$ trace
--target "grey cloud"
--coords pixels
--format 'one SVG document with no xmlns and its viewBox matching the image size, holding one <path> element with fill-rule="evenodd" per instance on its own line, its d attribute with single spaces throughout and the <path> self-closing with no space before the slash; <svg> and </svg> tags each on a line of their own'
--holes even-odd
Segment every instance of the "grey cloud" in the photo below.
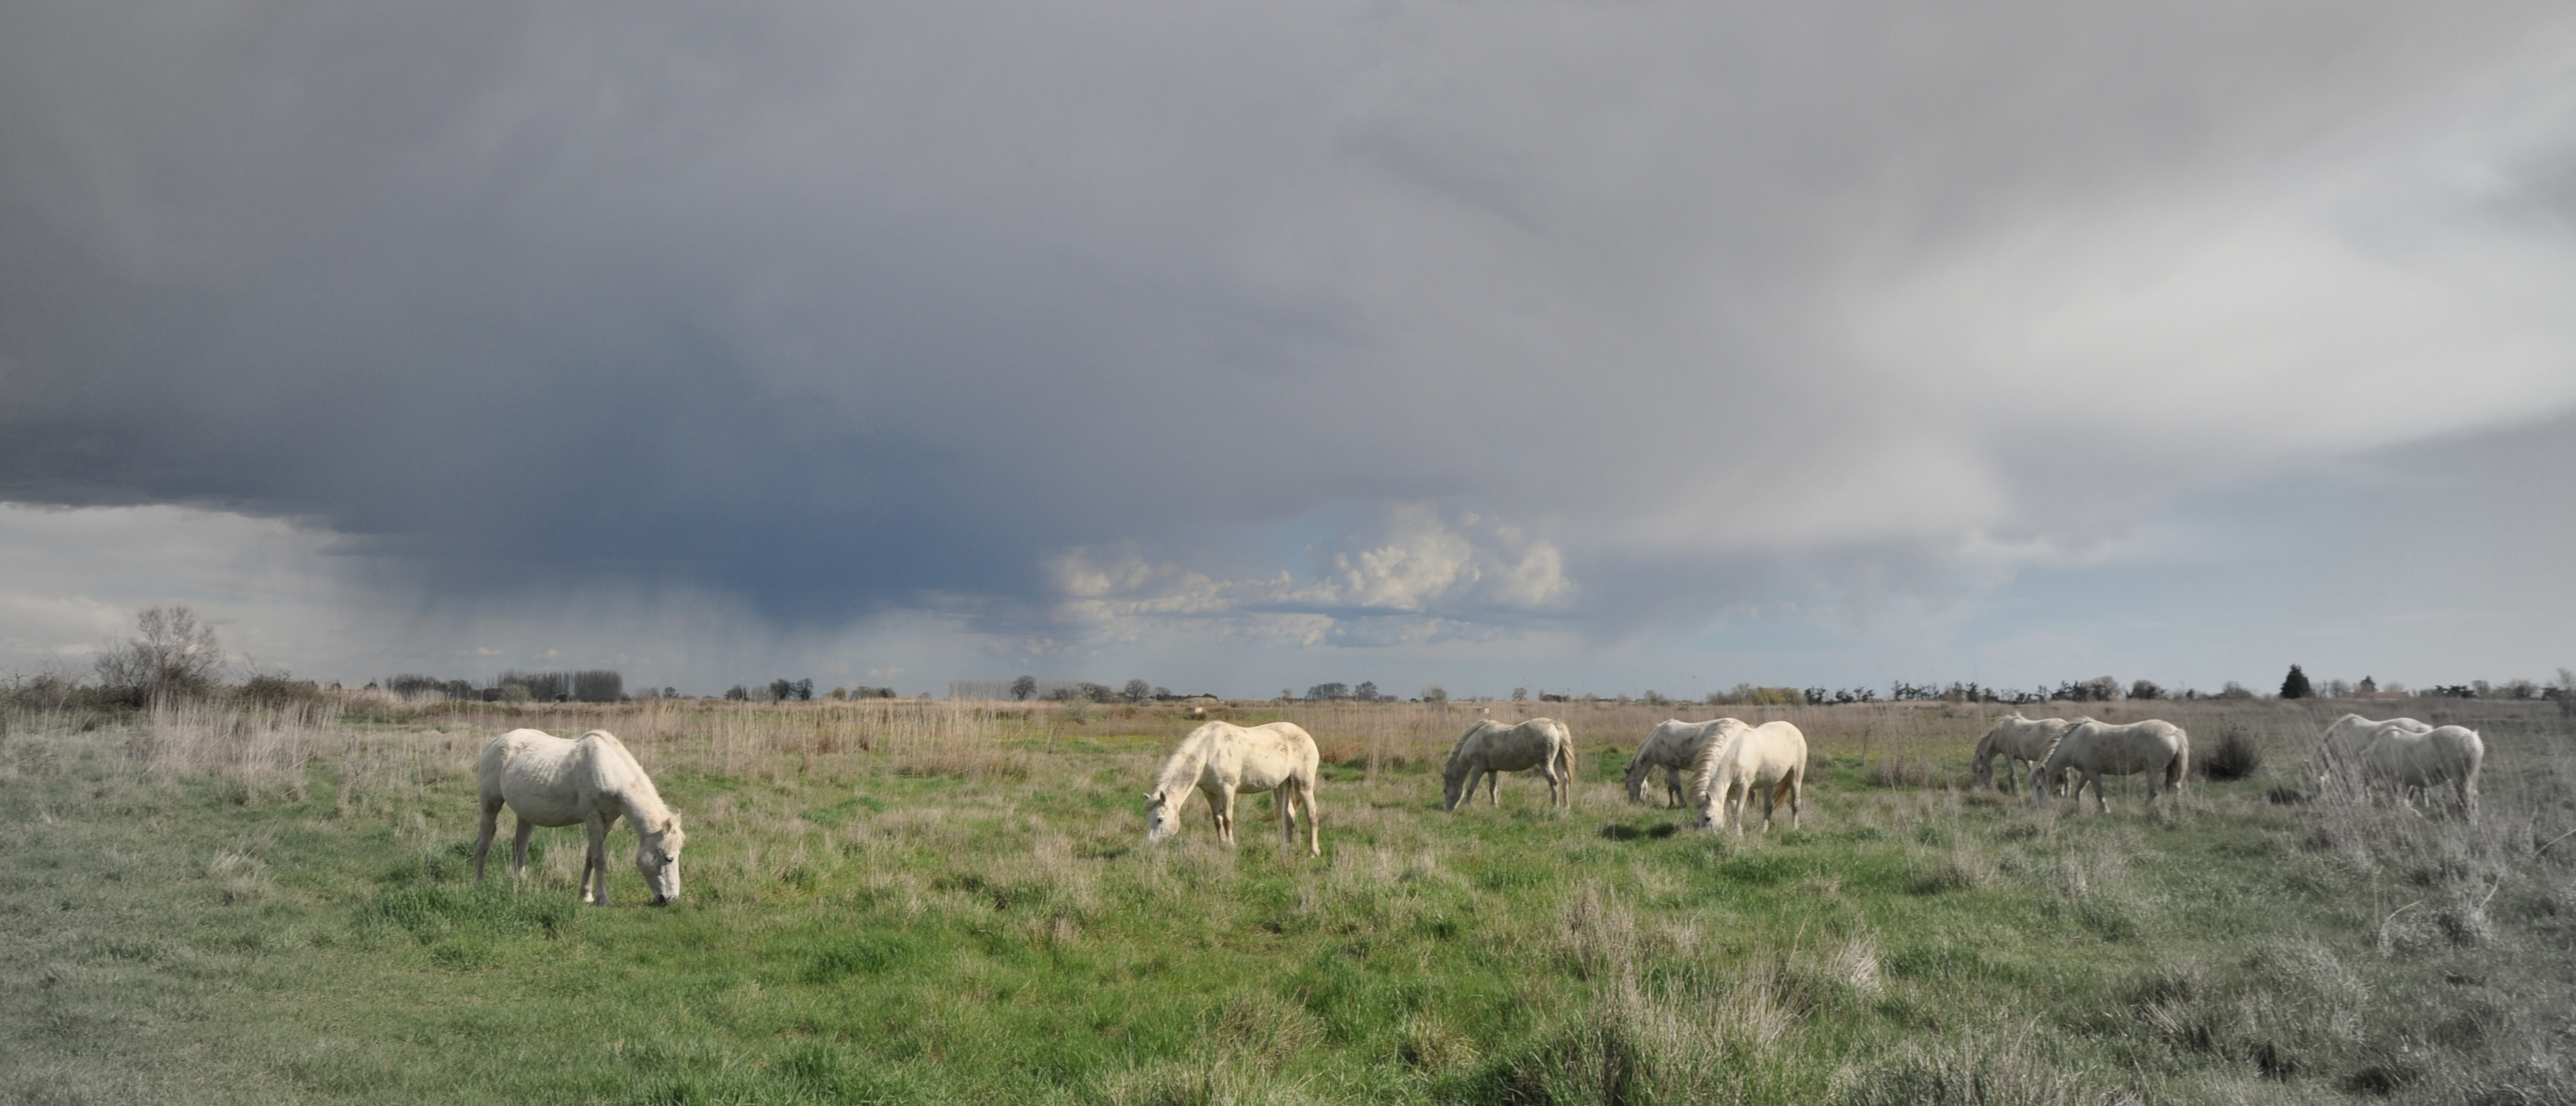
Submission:
<svg viewBox="0 0 2576 1106">
<path fill-rule="evenodd" d="M 2502 197 L 2563 193 L 2568 98 L 2535 77 L 2565 63 L 2568 21 L 2553 5 L 1976 6 L 1906 14 L 1875 7 L 1311 6 L 1255 12 L 1100 4 L 1073 11 L 645 6 L 35 5 L 0 21 L 0 498 L 53 504 L 190 503 L 311 521 L 410 571 L 434 595 L 510 595 L 598 578 L 736 593 L 791 624 L 932 605 L 1017 633 L 1108 633 L 1060 604 L 1176 602 L 1164 583 L 1087 597 L 1058 570 L 1070 551 L 1138 547 L 1158 569 L 1236 589 L 1300 566 L 1283 591 L 1218 604 L 1302 641 L 1468 632 L 1532 616 L 1489 582 L 1376 603 L 1329 565 L 1264 562 L 1241 532 L 1321 513 L 1492 520 L 1556 559 L 1558 617 L 1610 627 L 1689 622 L 1748 602 L 1957 594 L 2028 560 L 2094 549 L 2179 493 L 2288 459 L 2370 447 L 2570 402 L 2567 325 L 2543 309 L 2576 291 L 2564 226 L 2537 235 Z M 1332 547 L 1364 560 L 1369 533 Z"/>
</svg>

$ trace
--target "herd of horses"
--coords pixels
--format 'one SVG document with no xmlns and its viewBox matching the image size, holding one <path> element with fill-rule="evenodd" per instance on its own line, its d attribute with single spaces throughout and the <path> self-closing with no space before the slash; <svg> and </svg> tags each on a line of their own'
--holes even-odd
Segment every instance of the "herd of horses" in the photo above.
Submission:
<svg viewBox="0 0 2576 1106">
<path fill-rule="evenodd" d="M 589 841 L 581 879 L 581 901 L 607 905 L 607 834 L 621 816 L 637 829 L 636 864 L 659 906 L 680 895 L 679 857 L 685 839 L 678 814 L 663 803 L 647 773 L 617 738 L 601 729 L 570 740 L 523 728 L 492 739 L 477 758 L 480 824 L 473 862 L 479 882 L 505 805 L 517 816 L 512 870 L 523 871 L 532 829 L 585 824 Z M 1750 799 L 1759 794 L 1764 833 L 1782 804 L 1797 829 L 1810 760 L 1804 736 L 1794 724 L 1720 718 L 1703 722 L 1665 721 L 1648 734 L 1624 769 L 1628 798 L 1644 803 L 1646 782 L 1663 769 L 1668 806 L 1695 805 L 1699 829 L 1742 832 Z M 1191 794 L 1203 794 L 1220 841 L 1233 845 L 1235 800 L 1245 792 L 1273 792 L 1286 847 L 1294 849 L 1302 803 L 1310 856 L 1322 854 L 1315 796 L 1320 757 L 1315 740 L 1303 727 L 1285 721 L 1250 727 L 1212 720 L 1194 729 L 1164 763 L 1144 803 L 1149 843 L 1171 838 Z M 2117 725 L 2090 719 L 2026 719 L 2016 712 L 1996 721 L 1971 756 L 1974 786 L 2013 790 L 2026 770 L 2030 805 L 2036 810 L 2071 776 L 2078 806 L 2087 783 L 2106 814 L 2105 776 L 2144 776 L 2148 800 L 2180 790 L 2190 765 L 2189 735 L 2180 727 L 2157 719 Z M 2462 816 L 2473 816 L 2484 745 L 2476 730 L 2403 718 L 2377 721 L 2347 714 L 2329 725 L 2304 767 L 2314 792 L 2370 801 L 2380 792 L 2411 811 L 2415 799 L 2448 788 Z M 1571 810 L 1576 760 L 1570 730 L 1554 719 L 1537 718 L 1510 725 L 1481 719 L 1458 738 L 1442 770 L 1444 812 L 1471 802 L 1480 782 L 1496 807 L 1501 773 L 1534 773 L 1549 784 L 1549 808 Z"/>
</svg>

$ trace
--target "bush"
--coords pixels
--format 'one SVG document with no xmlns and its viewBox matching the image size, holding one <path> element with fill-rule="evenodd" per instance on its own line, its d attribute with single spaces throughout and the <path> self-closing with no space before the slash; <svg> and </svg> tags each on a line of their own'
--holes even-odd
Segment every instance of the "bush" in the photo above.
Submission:
<svg viewBox="0 0 2576 1106">
<path fill-rule="evenodd" d="M 295 681 L 286 672 L 254 675 L 234 693 L 237 698 L 248 703 L 271 708 L 319 701 L 325 696 L 315 681 Z"/>
<path fill-rule="evenodd" d="M 2206 755 L 2196 758 L 2198 773 L 2209 779 L 2223 782 L 2249 778 L 2261 768 L 2263 760 L 2259 746 L 2243 727 L 2230 723 L 2221 732 L 2217 740 Z"/>
<path fill-rule="evenodd" d="M 201 695 L 212 689 L 225 664 L 213 626 L 201 624 L 189 607 L 150 608 L 137 616 L 138 636 L 101 654 L 95 662 L 101 690 L 111 701 L 141 707 L 156 698 Z"/>
</svg>

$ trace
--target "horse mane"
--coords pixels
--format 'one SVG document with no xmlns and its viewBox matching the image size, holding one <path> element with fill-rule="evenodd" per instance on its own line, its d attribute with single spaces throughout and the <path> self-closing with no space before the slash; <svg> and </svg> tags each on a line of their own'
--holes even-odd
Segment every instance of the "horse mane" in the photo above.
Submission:
<svg viewBox="0 0 2576 1106">
<path fill-rule="evenodd" d="M 630 750 L 612 732 L 596 729 L 584 733 L 576 742 L 593 742 L 601 752 L 617 761 L 626 771 L 617 793 L 629 819 L 639 830 L 659 834 L 676 832 L 680 829 L 679 815 L 662 800 L 654 783 Z"/>
<path fill-rule="evenodd" d="M 1755 728 L 1739 719 L 1723 718 L 1711 721 L 1716 724 L 1706 735 L 1691 770 L 1699 776 L 1698 791 L 1704 795 L 1707 788 L 1707 780 L 1715 774 L 1712 769 L 1725 746 L 1741 733 L 1748 733 Z"/>
<path fill-rule="evenodd" d="M 1472 724 L 1461 736 L 1454 745 L 1444 765 L 1444 777 L 1452 773 L 1460 764 L 1466 750 L 1472 740 L 1490 728 L 1502 728 L 1501 724 L 1490 719 L 1483 719 Z"/>
<path fill-rule="evenodd" d="M 1215 728 L 1226 723 L 1211 721 L 1193 730 L 1167 760 L 1158 774 L 1155 791 L 1169 801 L 1174 801 L 1176 795 L 1195 786 L 1205 763 L 1209 744 L 1220 731 Z"/>
</svg>

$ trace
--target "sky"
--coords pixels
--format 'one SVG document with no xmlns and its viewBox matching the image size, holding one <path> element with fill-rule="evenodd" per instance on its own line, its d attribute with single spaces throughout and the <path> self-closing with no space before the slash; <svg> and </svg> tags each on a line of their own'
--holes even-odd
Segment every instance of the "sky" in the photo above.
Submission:
<svg viewBox="0 0 2576 1106">
<path fill-rule="evenodd" d="M 1990 4 L 1318 3 L 1241 10 L 1193 5 L 371 4 L 28 0 L 0 14 L 0 672 L 78 671 L 145 606 L 184 602 L 214 622 L 239 667 L 355 683 L 402 671 L 484 680 L 504 668 L 605 668 L 694 694 L 781 676 L 922 691 L 1023 673 L 1249 696 L 1366 679 L 1393 693 L 1628 692 L 1967 680 L 2018 688 L 2106 674 L 2182 686 L 2276 685 L 2283 670 L 2419 684 L 2550 677 L 2576 644 L 2576 14 L 2554 3 Z"/>
</svg>

